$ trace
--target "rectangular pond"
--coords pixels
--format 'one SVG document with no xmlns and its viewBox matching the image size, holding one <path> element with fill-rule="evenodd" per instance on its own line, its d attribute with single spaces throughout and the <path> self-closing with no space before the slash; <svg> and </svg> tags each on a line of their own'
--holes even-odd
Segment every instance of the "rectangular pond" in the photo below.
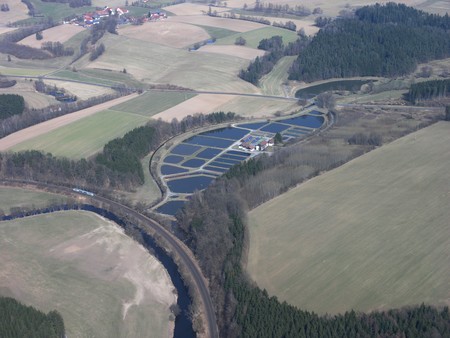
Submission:
<svg viewBox="0 0 450 338">
<path fill-rule="evenodd" d="M 168 163 L 175 164 L 180 163 L 183 159 L 184 161 L 184 157 L 175 155 L 169 155 L 165 157 L 163 161 L 164 163 Z"/>
<path fill-rule="evenodd" d="M 199 135 L 221 138 L 234 140 L 236 141 L 240 139 L 244 136 L 250 132 L 248 130 L 232 127 L 226 127 L 228 128 L 223 128 L 215 130 L 202 133 Z"/>
<path fill-rule="evenodd" d="M 225 153 L 226 154 L 236 155 L 246 157 L 250 156 L 250 154 L 248 153 L 243 152 L 239 151 L 230 150 Z"/>
<path fill-rule="evenodd" d="M 221 149 L 211 148 L 206 148 L 198 154 L 197 153 L 196 157 L 204 159 L 211 159 L 216 156 L 222 151 Z"/>
<path fill-rule="evenodd" d="M 245 128 L 253 130 L 255 130 L 259 129 L 264 126 L 267 125 L 267 122 L 261 122 L 257 123 L 249 123 L 236 125 L 239 127 Z"/>
<path fill-rule="evenodd" d="M 167 202 L 156 209 L 157 212 L 173 216 L 184 206 L 185 202 L 186 201 L 174 200 L 176 201 L 171 201 Z"/>
<path fill-rule="evenodd" d="M 284 122 L 282 123 L 298 126 L 300 126 L 312 128 L 317 128 L 321 127 L 324 122 L 324 118 L 323 117 L 308 115 L 305 115 L 301 116 L 281 121 Z"/>
<path fill-rule="evenodd" d="M 264 131 L 276 134 L 276 133 L 281 132 L 289 128 L 290 128 L 290 126 L 281 124 L 279 123 L 270 123 L 270 124 L 261 129 L 261 131 Z M 283 121 L 279 121 L 285 123 L 284 119 Z"/>
<path fill-rule="evenodd" d="M 198 168 L 202 166 L 206 161 L 201 159 L 193 158 L 195 159 L 190 159 L 182 163 L 181 165 L 185 167 L 194 168 Z"/>
<path fill-rule="evenodd" d="M 224 168 L 228 169 L 231 168 L 234 164 L 227 163 L 223 163 L 216 161 L 209 163 L 208 165 Z"/>
<path fill-rule="evenodd" d="M 183 173 L 188 171 L 187 169 L 181 168 L 175 166 L 169 165 L 162 165 L 161 167 L 161 171 L 162 175 L 169 175 Z"/>
<path fill-rule="evenodd" d="M 215 138 L 203 136 L 194 136 L 182 142 L 185 144 L 192 144 L 211 147 L 221 148 L 225 148 L 229 146 L 235 142 L 234 140 Z"/>
<path fill-rule="evenodd" d="M 171 152 L 172 154 L 183 155 L 191 155 L 200 149 L 202 148 L 198 146 L 181 143 L 173 148 Z"/>
<path fill-rule="evenodd" d="M 193 176 L 185 178 L 175 179 L 167 181 L 167 184 L 170 190 L 175 193 L 192 193 L 197 190 L 202 190 L 206 188 L 215 178 L 207 176 L 200 175 L 198 176 Z"/>
<path fill-rule="evenodd" d="M 204 168 L 205 170 L 209 170 L 221 173 L 224 173 L 229 170 L 225 168 L 221 168 L 209 166 L 205 166 Z"/>
</svg>

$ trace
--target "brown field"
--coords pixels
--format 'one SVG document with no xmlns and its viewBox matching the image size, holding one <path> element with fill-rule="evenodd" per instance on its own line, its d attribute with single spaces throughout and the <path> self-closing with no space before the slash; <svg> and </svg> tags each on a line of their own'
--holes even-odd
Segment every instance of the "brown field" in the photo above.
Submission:
<svg viewBox="0 0 450 338">
<path fill-rule="evenodd" d="M 0 223 L 0 252 L 2 259 L 0 263 L 0 294 L 13 297 L 46 312 L 55 309 L 63 316 L 68 337 L 142 337 L 150 335 L 156 337 L 173 337 L 173 323 L 170 319 L 169 305 L 176 303 L 174 288 L 164 267 L 140 245 L 125 234 L 119 226 L 90 212 L 78 211 L 67 211 L 15 220 Z"/>
<path fill-rule="evenodd" d="M 125 36 L 151 43 L 154 43 L 177 48 L 181 48 L 189 46 L 197 42 L 200 42 L 209 39 L 210 37 L 206 31 L 200 27 L 188 24 L 176 22 L 174 22 L 167 20 L 152 22 L 148 22 L 143 25 L 137 26 L 128 25 L 119 29 L 119 34 Z"/>
<path fill-rule="evenodd" d="M 0 26 L 0 34 L 1 34 L 14 30 L 15 28 L 3 26 Z M 4 13 L 3 11 L 2 13 Z"/>
<path fill-rule="evenodd" d="M 267 27 L 266 25 L 248 21 L 229 19 L 224 18 L 212 17 L 205 15 L 193 15 L 191 16 L 180 16 L 170 17 L 169 20 L 176 22 L 181 22 L 198 25 L 215 27 L 220 28 L 226 29 L 238 32 L 245 32 L 253 30 L 260 28 Z"/>
<path fill-rule="evenodd" d="M 440 122 L 396 140 L 302 184 L 252 210 L 249 215 L 250 246 L 248 261 L 248 271 L 261 288 L 265 288 L 270 294 L 301 308 L 323 314 L 341 313 L 347 310 L 367 311 L 420 304 L 445 305 L 450 304 L 450 271 L 448 267 L 450 256 L 450 210 L 448 206 L 450 202 L 450 154 L 448 146 L 450 139 L 450 122 Z"/>
<path fill-rule="evenodd" d="M 170 122 L 173 118 L 177 118 L 179 120 L 189 115 L 192 115 L 196 113 L 202 113 L 206 114 L 220 110 L 219 107 L 231 100 L 236 96 L 229 95 L 201 94 L 181 103 L 176 106 L 157 114 L 153 116 L 154 119 L 158 119 L 160 118 L 165 121 Z"/>
<path fill-rule="evenodd" d="M 0 151 L 5 151 L 18 144 L 49 132 L 96 113 L 136 97 L 139 94 L 133 94 L 126 96 L 91 107 L 47 121 L 41 123 L 24 129 L 0 139 Z"/>
<path fill-rule="evenodd" d="M 20 0 L 9 0 L 7 1 L 3 1 L 2 3 L 8 4 L 10 10 L 6 12 L 0 12 L 0 22 L 3 24 L 11 23 L 17 21 L 21 20 L 26 19 L 30 16 L 27 15 L 28 9 L 26 5 Z"/>
<path fill-rule="evenodd" d="M 226 112 L 231 111 L 245 117 L 273 117 L 274 114 L 278 112 L 284 115 L 299 109 L 299 107 L 296 102 L 279 100 L 275 99 L 252 97 L 236 96 L 216 109 L 220 111 L 224 111 Z"/>
<path fill-rule="evenodd" d="M 46 95 L 35 91 L 33 83 L 28 81 L 22 80 L 18 80 L 16 85 L 12 87 L 8 88 L 0 88 L 0 94 L 16 94 L 20 95 L 24 97 L 25 103 L 28 108 L 33 108 L 38 109 L 46 107 L 52 104 L 59 103 L 53 96 Z"/>
<path fill-rule="evenodd" d="M 115 91 L 110 88 L 78 83 L 72 82 L 61 81 L 53 80 L 45 80 L 44 83 L 51 85 L 55 85 L 59 88 L 63 88 L 72 95 L 76 95 L 80 99 L 84 100 L 92 97 L 99 96 L 106 94 L 111 94 Z"/>
<path fill-rule="evenodd" d="M 83 27 L 75 25 L 68 24 L 60 25 L 43 31 L 43 40 L 37 40 L 34 34 L 18 42 L 23 45 L 27 45 L 34 48 L 40 48 L 43 42 L 58 42 L 63 43 L 67 41 L 75 35 L 80 32 L 85 30 Z"/>
<path fill-rule="evenodd" d="M 233 56 L 248 60 L 252 60 L 259 56 L 264 55 L 265 51 L 247 47 L 243 46 L 227 45 L 205 45 L 196 51 L 199 52 L 204 52 L 221 54 Z"/>
</svg>

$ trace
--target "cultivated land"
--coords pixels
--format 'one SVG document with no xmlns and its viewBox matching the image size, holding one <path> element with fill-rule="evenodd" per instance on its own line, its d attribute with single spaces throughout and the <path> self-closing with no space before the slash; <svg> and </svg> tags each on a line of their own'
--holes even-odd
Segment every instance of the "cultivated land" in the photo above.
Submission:
<svg viewBox="0 0 450 338">
<path fill-rule="evenodd" d="M 220 111 L 222 105 L 231 100 L 236 96 L 232 95 L 205 94 L 200 94 L 173 107 L 153 116 L 154 119 L 158 119 L 160 118 L 166 122 L 170 122 L 174 118 L 180 120 L 185 117 L 189 115 L 193 115 L 197 113 L 202 113 L 207 114 L 216 111 Z"/>
<path fill-rule="evenodd" d="M 40 93 L 35 90 L 34 86 L 34 82 L 27 81 L 18 79 L 16 85 L 8 88 L 0 88 L 0 94 L 17 94 L 23 96 L 27 107 L 31 109 L 38 109 L 46 107 L 50 105 L 58 103 L 58 101 L 52 96 Z"/>
<path fill-rule="evenodd" d="M 3 25 L 9 23 L 10 23 L 28 18 L 28 9 L 26 5 L 20 0 L 9 0 L 4 4 L 8 4 L 10 10 L 6 12 L 0 12 L 0 21 Z"/>
<path fill-rule="evenodd" d="M 279 60 L 271 72 L 266 75 L 260 80 L 259 85 L 261 88 L 263 93 L 267 95 L 274 95 L 289 96 L 289 94 L 283 90 L 283 84 L 288 82 L 288 71 L 292 64 L 296 60 L 297 56 L 286 56 Z"/>
<path fill-rule="evenodd" d="M 65 81 L 51 80 L 44 80 L 44 83 L 50 85 L 54 85 L 59 88 L 63 88 L 69 93 L 73 95 L 77 96 L 78 99 L 85 100 L 93 97 L 100 96 L 107 94 L 112 94 L 116 92 L 113 89 L 105 87 L 101 87 L 93 85 L 84 84 Z"/>
<path fill-rule="evenodd" d="M 213 17 L 205 15 L 188 15 L 186 16 L 180 16 L 170 17 L 169 21 L 170 20 L 176 22 L 181 22 L 203 26 L 209 26 L 218 28 L 222 28 L 239 32 L 246 32 L 261 28 L 267 27 L 268 26 L 258 23 L 249 21 L 230 19 L 225 18 Z M 166 7 L 167 10 L 170 10 L 170 7 Z"/>
<path fill-rule="evenodd" d="M 227 112 L 231 111 L 245 117 L 273 117 L 274 114 L 278 112 L 285 114 L 299 110 L 299 107 L 296 102 L 288 101 L 283 101 L 275 99 L 265 98 L 251 97 L 235 96 L 233 99 L 218 107 L 218 110 Z"/>
<path fill-rule="evenodd" d="M 150 117 L 180 104 L 181 103 L 195 96 L 195 94 L 174 92 L 165 92 L 149 91 L 131 100 L 112 107 L 111 109 L 117 111 L 121 111 L 140 115 Z"/>
<path fill-rule="evenodd" d="M 125 36 L 151 43 L 159 44 L 171 47 L 180 48 L 186 47 L 210 38 L 209 34 L 203 29 L 197 26 L 183 23 L 173 22 L 169 20 L 162 20 L 164 21 L 150 22 L 139 26 L 129 25 L 119 29 L 119 34 Z"/>
<path fill-rule="evenodd" d="M 69 24 L 64 24 L 66 25 L 61 25 L 50 28 L 42 32 L 43 36 L 43 40 L 37 40 L 34 34 L 25 38 L 19 42 L 19 44 L 26 45 L 36 48 L 41 48 L 42 43 L 47 42 L 57 42 L 64 43 L 74 36 L 80 32 L 85 30 L 83 27 Z"/>
<path fill-rule="evenodd" d="M 44 192 L 35 192 L 37 191 L 8 187 L 0 187 L 0 202 L 1 210 L 6 214 L 11 214 L 11 208 L 17 207 L 29 209 L 34 208 L 32 207 L 41 208 L 47 206 L 50 204 L 61 204 L 65 202 L 67 198 L 63 196 Z"/>
<path fill-rule="evenodd" d="M 424 303 L 438 305 L 448 305 L 450 292 L 450 271 L 447 266 L 450 256 L 449 221 L 450 183 L 450 154 L 448 146 L 450 139 L 450 123 L 442 122 L 409 135 L 360 157 L 332 171 L 313 179 L 262 205 L 250 212 L 250 249 L 248 263 L 248 271 L 260 287 L 268 289 L 268 293 L 299 307 L 321 313 L 336 313 L 351 309 L 366 311 Z"/>
<path fill-rule="evenodd" d="M 161 45 L 143 44 L 140 40 L 114 35 L 108 35 L 102 40 L 106 47 L 105 53 L 94 62 L 88 64 L 85 57 L 74 66 L 86 66 L 90 68 L 100 68 L 120 71 L 124 68 L 136 78 L 148 83 L 172 84 L 188 88 L 202 90 L 212 90 L 248 92 L 256 92 L 256 87 L 240 79 L 236 76 L 241 68 L 247 65 L 248 61 L 239 58 L 223 55 L 191 52 Z"/>
<path fill-rule="evenodd" d="M 2 259 L 0 263 L 0 294 L 13 297 L 28 305 L 34 306 L 45 312 L 55 309 L 61 313 L 64 319 L 68 337 L 141 337 L 151 335 L 157 337 L 172 337 L 173 323 L 169 320 L 170 314 L 169 305 L 176 303 L 176 295 L 167 273 L 160 263 L 141 246 L 124 234 L 123 230 L 116 225 L 92 213 L 77 211 L 70 211 L 36 216 L 0 223 L 0 251 Z"/>
<path fill-rule="evenodd" d="M 84 118 L 19 144 L 11 148 L 12 151 L 18 151 L 32 149 L 51 153 L 56 156 L 62 156 L 74 159 L 87 158 L 102 150 L 104 145 L 111 140 L 118 137 L 122 137 L 125 133 L 148 122 L 148 118 L 140 115 L 114 111 L 115 110 L 105 110 Z"/>
<path fill-rule="evenodd" d="M 241 58 L 248 60 L 254 60 L 257 56 L 261 56 L 265 54 L 265 51 L 247 47 L 243 46 L 229 45 L 206 45 L 197 50 L 197 52 L 204 52 L 221 54 L 233 56 Z"/>
<path fill-rule="evenodd" d="M 246 46 L 254 48 L 258 47 L 260 41 L 265 38 L 269 38 L 273 36 L 282 36 L 284 45 L 285 44 L 296 41 L 298 37 L 296 33 L 292 31 L 275 27 L 267 26 L 258 29 L 243 33 L 239 33 L 225 37 L 216 41 L 217 44 L 222 45 L 234 45 L 237 37 L 243 37 L 246 41 Z"/>
<path fill-rule="evenodd" d="M 124 102 L 137 96 L 137 94 L 133 94 L 128 96 L 123 97 L 104 103 L 69 114 L 26 128 L 0 139 L 0 151 L 4 151 L 9 149 L 16 145 L 47 133 L 94 114 L 109 108 L 114 105 Z"/>
</svg>

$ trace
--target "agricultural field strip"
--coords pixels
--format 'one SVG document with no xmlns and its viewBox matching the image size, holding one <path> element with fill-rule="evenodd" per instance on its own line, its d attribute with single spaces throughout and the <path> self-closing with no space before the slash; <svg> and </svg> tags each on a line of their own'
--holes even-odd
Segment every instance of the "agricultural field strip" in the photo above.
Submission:
<svg viewBox="0 0 450 338">
<path fill-rule="evenodd" d="M 91 107 L 47 121 L 41 123 L 24 129 L 0 139 L 0 151 L 5 151 L 23 142 L 42 135 L 59 128 L 106 109 L 110 107 L 134 98 L 138 96 L 138 94 L 132 94 L 127 96 L 126 96 Z"/>
<path fill-rule="evenodd" d="M 448 306 L 450 245 L 448 237 L 450 214 L 445 206 L 450 203 L 448 166 L 450 155 L 447 146 L 450 136 L 448 123 L 442 122 L 411 134 L 360 157 L 338 168 L 304 183 L 284 194 L 252 210 L 250 214 L 250 248 L 248 270 L 260 286 L 267 289 L 269 293 L 300 307 L 320 313 L 338 313 L 352 308 L 358 311 L 366 311 L 423 303 Z"/>
</svg>

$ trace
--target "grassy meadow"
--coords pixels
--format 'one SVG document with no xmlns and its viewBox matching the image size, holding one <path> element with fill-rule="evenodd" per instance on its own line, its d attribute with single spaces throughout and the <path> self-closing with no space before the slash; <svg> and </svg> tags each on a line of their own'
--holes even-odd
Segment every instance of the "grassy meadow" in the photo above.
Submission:
<svg viewBox="0 0 450 338">
<path fill-rule="evenodd" d="M 237 33 L 217 40 L 216 43 L 219 44 L 230 45 L 234 45 L 237 37 L 243 37 L 246 41 L 246 46 L 254 48 L 258 46 L 260 41 L 265 38 L 269 38 L 277 35 L 282 36 L 284 45 L 285 44 L 296 41 L 298 37 L 296 33 L 292 31 L 271 26 L 267 26 L 262 28 L 242 33 Z"/>
<path fill-rule="evenodd" d="M 259 85 L 261 88 L 263 93 L 267 95 L 279 95 L 284 96 L 285 94 L 282 89 L 282 84 L 288 80 L 288 71 L 294 61 L 298 57 L 294 56 L 285 56 L 279 60 L 271 72 L 266 75 L 260 80 Z"/>
<path fill-rule="evenodd" d="M 34 208 L 32 207 L 40 208 L 45 207 L 53 203 L 63 203 L 68 199 L 61 195 L 37 191 L 23 189 L 11 187 L 0 187 L 0 207 L 2 211 L 6 214 L 10 214 L 10 209 L 15 207 L 28 208 Z"/>
<path fill-rule="evenodd" d="M 196 95 L 188 93 L 166 92 L 154 92 L 147 92 L 141 95 L 136 98 L 118 105 L 111 108 L 113 110 L 136 114 L 148 117 L 150 117 L 165 110 L 177 105 L 182 102 L 188 100 Z"/>
<path fill-rule="evenodd" d="M 140 115 L 121 112 L 110 110 L 105 110 L 49 132 L 45 134 L 19 144 L 13 147 L 11 151 L 17 151 L 33 149 L 51 153 L 56 156 L 63 156 L 75 159 L 86 158 L 93 155 L 102 149 L 106 143 L 115 138 L 123 136 L 125 133 L 137 127 L 145 124 L 149 119 Z"/>
<path fill-rule="evenodd" d="M 10 221 L 0 222 L 0 295 L 13 297 L 27 305 L 31 305 L 45 312 L 55 309 L 62 313 L 68 337 L 141 337 L 151 335 L 157 337 L 169 336 L 171 329 L 169 306 L 175 302 L 176 296 L 172 293 L 173 287 L 167 274 L 162 265 L 143 248 L 123 233 L 119 227 L 92 213 L 77 211 L 69 211 L 31 217 Z"/>
<path fill-rule="evenodd" d="M 281 300 L 318 313 L 339 313 L 351 309 L 366 311 L 419 304 L 449 305 L 450 275 L 448 264 L 450 257 L 450 208 L 449 172 L 450 156 L 448 145 L 450 141 L 450 123 L 441 122 L 402 138 L 358 158 L 334 170 L 317 177 L 254 209 L 249 213 L 250 245 L 247 270 L 258 285 Z"/>
</svg>

